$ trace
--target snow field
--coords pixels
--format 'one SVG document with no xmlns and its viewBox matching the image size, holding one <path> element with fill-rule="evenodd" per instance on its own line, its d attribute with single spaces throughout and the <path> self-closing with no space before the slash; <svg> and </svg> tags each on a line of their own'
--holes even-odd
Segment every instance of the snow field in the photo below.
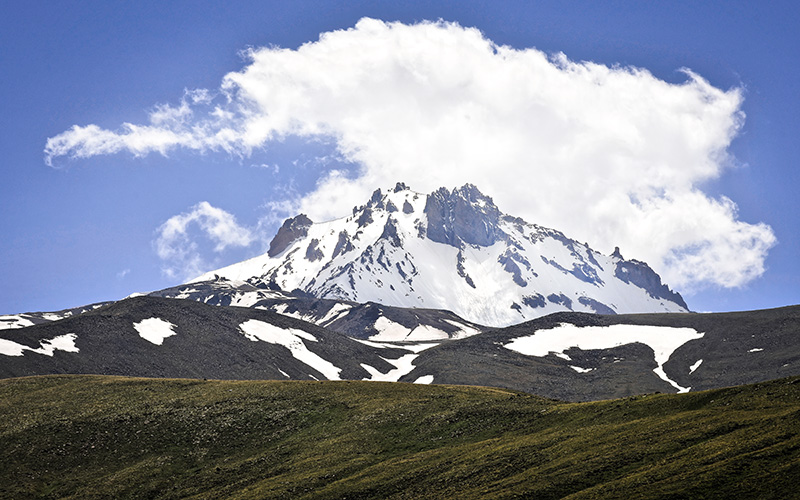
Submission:
<svg viewBox="0 0 800 500">
<path fill-rule="evenodd" d="M 239 325 L 245 337 L 252 341 L 262 341 L 286 347 L 291 353 L 294 358 L 322 373 L 329 380 L 340 380 L 341 369 L 309 350 L 303 340 L 317 342 L 316 338 L 309 333 L 302 330 L 289 328 L 285 329 L 262 321 L 250 319 Z"/>
<path fill-rule="evenodd" d="M 414 369 L 413 361 L 420 355 L 413 353 L 402 356 L 397 359 L 380 358 L 396 367 L 385 374 L 383 374 L 372 366 L 362 363 L 361 366 L 370 373 L 370 378 L 366 378 L 362 380 L 398 382 L 400 378 L 409 373 Z"/>
<path fill-rule="evenodd" d="M 417 353 L 440 344 L 440 342 L 402 343 L 374 342 L 374 341 L 351 338 L 353 340 L 368 346 L 380 348 L 388 348 L 401 349 Z"/>
<path fill-rule="evenodd" d="M 305 321 L 314 323 L 312 315 L 305 316 L 295 311 L 293 312 L 288 310 L 289 307 L 288 304 L 278 304 L 271 308 L 272 311 L 282 315 Z"/>
<path fill-rule="evenodd" d="M 337 319 L 348 311 L 353 307 L 347 304 L 341 303 L 337 303 L 330 309 L 326 315 L 316 323 L 320 325 L 325 325 Z"/>
<path fill-rule="evenodd" d="M 0 316 L 0 330 L 7 329 L 12 329 L 23 328 L 28 326 L 32 326 L 35 324 L 29 319 L 25 317 L 24 318 L 24 314 L 17 314 L 13 315 L 4 315 Z"/>
<path fill-rule="evenodd" d="M 444 321 L 460 329 L 460 331 L 455 333 L 452 338 L 455 339 L 461 339 L 466 338 L 482 332 L 477 329 L 456 321 L 444 319 Z"/>
<path fill-rule="evenodd" d="M 390 348 L 407 350 L 413 352 L 396 359 L 380 358 L 395 366 L 395 368 L 384 374 L 372 366 L 362 363 L 361 366 L 370 373 L 370 377 L 362 380 L 397 382 L 403 376 L 411 372 L 414 368 L 413 361 L 418 357 L 420 352 L 440 344 L 438 342 L 409 344 L 403 343 L 397 344 L 376 342 L 368 340 L 352 339 L 365 345 L 380 348 Z M 417 380 L 424 380 L 417 383 L 431 383 L 423 381 L 432 376 L 424 376 Z"/>
<path fill-rule="evenodd" d="M 419 325 L 412 329 L 410 329 L 383 316 L 382 316 L 375 322 L 374 327 L 380 332 L 368 338 L 374 341 L 417 341 L 440 340 L 449 339 L 448 334 L 441 330 L 425 325 Z"/>
<path fill-rule="evenodd" d="M 232 300 L 230 305 L 240 307 L 251 307 L 260 300 L 264 298 L 261 292 L 254 291 L 252 292 L 245 292 L 235 295 Z"/>
<path fill-rule="evenodd" d="M 5 339 L 0 339 L 0 354 L 8 356 L 23 356 L 25 350 L 52 357 L 55 351 L 59 350 L 76 353 L 80 350 L 75 346 L 76 334 L 68 334 L 57 336 L 52 339 L 41 339 L 39 348 L 33 348 Z"/>
<path fill-rule="evenodd" d="M 160 318 L 152 317 L 133 324 L 133 326 L 142 338 L 156 345 L 162 345 L 165 338 L 176 335 L 174 328 L 177 326 Z"/>
<path fill-rule="evenodd" d="M 608 348 L 639 342 L 648 345 L 654 352 L 654 357 L 658 366 L 654 369 L 654 373 L 677 389 L 679 393 L 687 392 L 691 389 L 682 387 L 668 377 L 664 371 L 663 366 L 675 350 L 687 342 L 702 338 L 704 334 L 690 328 L 679 328 L 655 326 L 627 325 L 614 325 L 603 327 L 580 327 L 567 323 L 563 323 L 552 329 L 536 331 L 534 334 L 513 339 L 503 347 L 525 355 L 543 357 L 551 353 L 562 353 L 572 347 L 588 350 Z"/>
</svg>

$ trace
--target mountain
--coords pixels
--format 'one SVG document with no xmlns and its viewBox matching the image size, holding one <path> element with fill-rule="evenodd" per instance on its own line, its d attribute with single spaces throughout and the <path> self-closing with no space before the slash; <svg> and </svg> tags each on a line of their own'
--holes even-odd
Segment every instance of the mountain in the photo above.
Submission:
<svg viewBox="0 0 800 500">
<path fill-rule="evenodd" d="M 0 378 L 59 373 L 121 375 L 151 377 L 180 377 L 225 379 L 330 380 L 344 379 L 395 380 L 412 369 L 411 362 L 420 350 L 431 345 L 408 344 L 395 346 L 357 340 L 297 319 L 258 309 L 234 307 L 218 307 L 187 300 L 175 300 L 145 296 L 128 299 L 73 317 L 18 329 L 0 331 Z"/>
<path fill-rule="evenodd" d="M 686 312 L 689 308 L 679 294 L 670 290 L 646 263 L 624 259 L 618 249 L 606 256 L 556 231 L 502 213 L 491 200 L 470 183 L 450 191 L 444 187 L 428 195 L 415 192 L 400 182 L 387 193 L 377 189 L 366 204 L 355 207 L 350 216 L 317 224 L 302 214 L 284 221 L 265 254 L 200 276 L 194 282 L 205 282 L 222 278 L 256 287 L 290 291 L 298 290 L 315 298 L 377 303 L 389 306 L 446 310 L 474 323 L 493 326 L 505 326 L 559 311 L 578 311 L 608 314 L 647 312 Z"/>
<path fill-rule="evenodd" d="M 350 301 L 329 299 L 318 299 L 299 290 L 286 292 L 261 286 L 257 287 L 246 282 L 229 280 L 217 277 L 213 280 L 172 287 L 149 293 L 146 296 L 196 301 L 211 305 L 245 307 L 271 311 L 315 324 L 356 339 L 380 341 L 411 342 L 463 338 L 480 332 L 487 327 L 464 320 L 450 311 L 416 308 L 402 308 L 373 303 L 362 304 Z M 32 312 L 0 316 L 0 331 L 45 324 L 85 313 L 115 302 L 104 302 L 82 307 L 53 312 Z M 130 298 L 142 296 L 146 294 L 133 294 Z"/>
<path fill-rule="evenodd" d="M 747 386 L 683 395 L 655 395 L 589 403 L 568 404 L 510 391 L 489 388 L 355 382 L 297 382 L 166 380 L 87 376 L 53 376 L 0 380 L 0 494 L 0 498 L 139 499 L 393 499 L 596 499 L 600 498 L 665 499 L 797 498 L 796 480 L 800 471 L 800 379 L 794 378 Z"/>
<path fill-rule="evenodd" d="M 268 288 L 262 284 L 258 287 L 246 282 L 229 280 L 218 277 L 212 280 L 182 285 L 150 293 L 149 296 L 199 301 L 211 305 L 247 307 L 271 311 L 307 321 L 353 338 L 377 341 L 424 341 L 466 337 L 481 332 L 485 327 L 465 320 L 449 311 L 431 309 L 394 307 L 371 302 L 362 304 L 346 300 L 320 299 L 298 290 L 283 292 L 276 287 Z"/>
<path fill-rule="evenodd" d="M 468 337 L 487 328 L 483 325 L 504 326 L 558 311 L 586 311 L 606 314 L 661 311 L 679 312 L 689 310 L 680 295 L 671 291 L 645 263 L 623 259 L 618 249 L 608 257 L 557 232 L 502 214 L 491 199 L 469 184 L 451 192 L 443 188 L 427 196 L 412 191 L 400 183 L 387 193 L 377 190 L 366 205 L 354 208 L 352 216 L 315 225 L 304 214 L 287 220 L 277 233 L 265 255 L 206 274 L 187 284 L 149 293 L 153 296 L 193 300 L 212 305 L 254 307 L 296 317 L 355 338 L 383 341 L 418 341 Z M 0 330 L 40 324 L 65 318 L 109 303 L 50 313 L 28 313 L 0 316 Z"/>
<path fill-rule="evenodd" d="M 50 313 L 30 313 L 0 317 L 0 378 L 61 373 L 230 379 L 375 380 L 502 387 L 569 401 L 597 400 L 656 392 L 687 392 L 749 383 L 800 374 L 800 307 L 721 314 L 691 314 L 679 294 L 671 291 L 645 263 L 624 259 L 617 248 L 609 257 L 554 231 L 502 214 L 489 198 L 470 185 L 423 195 L 399 184 L 387 194 L 377 190 L 366 205 L 354 208 L 352 216 L 316 225 L 303 215 L 287 220 L 272 241 L 268 254 L 204 275 L 190 283 L 115 302 Z M 645 314 L 628 314 L 632 310 L 658 311 Z"/>
<path fill-rule="evenodd" d="M 28 327 L 0 331 L 0 378 L 52 374 L 100 374 L 149 377 L 180 377 L 226 379 L 319 380 L 365 380 L 490 386 L 510 389 L 568 401 L 600 400 L 656 392 L 669 393 L 694 391 L 756 382 L 800 374 L 800 306 L 760 311 L 706 314 L 686 313 L 618 315 L 560 312 L 510 327 L 490 329 L 461 338 L 450 338 L 441 330 L 436 341 L 411 341 L 400 323 L 402 342 L 357 339 L 331 329 L 257 307 L 214 306 L 197 301 L 144 296 L 126 299 L 77 316 Z M 413 315 L 414 311 L 396 310 L 375 304 L 353 305 L 341 315 L 354 310 Z M 334 319 L 342 303 L 308 299 L 320 308 L 315 314 Z M 381 324 L 385 316 L 371 317 L 364 324 Z M 284 308 L 294 300 L 303 303 L 301 298 L 277 302 Z M 355 313 L 350 319 L 357 325 L 360 317 Z"/>
<path fill-rule="evenodd" d="M 0 315 L 0 330 L 22 328 L 39 324 L 43 324 L 62 319 L 82 314 L 89 311 L 94 310 L 106 305 L 113 303 L 113 301 L 108 301 L 80 307 L 50 312 L 33 312 L 5 315 Z"/>
<path fill-rule="evenodd" d="M 415 368 L 399 381 L 414 381 L 422 377 L 436 384 L 473 384 L 507 388 L 568 401 L 583 401 L 615 398 L 655 392 L 670 393 L 695 391 L 746 384 L 800 374 L 800 305 L 774 309 L 725 313 L 606 315 L 579 313 L 557 313 L 507 328 L 495 329 L 455 342 L 444 343 L 423 352 L 414 361 Z"/>
</svg>

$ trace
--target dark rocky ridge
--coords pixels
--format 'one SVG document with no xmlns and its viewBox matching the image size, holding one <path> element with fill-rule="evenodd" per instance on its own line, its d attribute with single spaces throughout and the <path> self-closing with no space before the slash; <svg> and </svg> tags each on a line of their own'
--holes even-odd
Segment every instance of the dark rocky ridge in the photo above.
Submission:
<svg viewBox="0 0 800 500">
<path fill-rule="evenodd" d="M 490 246 L 502 239 L 513 245 L 513 240 L 499 228 L 499 221 L 506 220 L 520 225 L 525 224 L 524 220 L 502 214 L 491 198 L 483 194 L 471 183 L 451 191 L 443 187 L 428 196 L 424 211 L 428 219 L 426 235 L 431 240 L 460 248 L 464 243 L 481 246 Z M 620 260 L 616 263 L 615 276 L 624 282 L 632 284 L 646 291 L 650 296 L 671 301 L 689 311 L 689 308 L 682 296 L 662 283 L 660 276 L 645 263 L 637 260 L 625 261 L 617 247 L 612 255 Z M 525 265 L 530 270 L 530 265 L 520 255 L 507 253 L 500 257 L 500 262 L 508 272 L 512 274 L 514 281 L 519 287 L 524 287 L 528 284 L 521 276 L 520 268 L 517 263 Z M 567 270 L 561 270 L 589 283 L 603 285 L 596 272 L 589 264 Z M 603 314 L 614 314 L 613 310 L 604 304 L 591 299 L 586 299 L 580 302 L 589 305 L 597 312 Z M 563 241 L 566 247 L 571 247 L 573 242 L 557 231 L 553 231 L 552 236 Z M 589 258 L 593 265 L 600 266 L 592 256 L 592 251 L 589 247 L 588 252 Z M 379 191 L 372 195 L 374 200 Z M 558 265 L 545 260 L 550 265 Z"/>
<path fill-rule="evenodd" d="M 346 253 L 354 249 L 353 245 L 347 232 L 343 230 L 339 232 L 337 243 L 334 249 L 332 257 L 333 258 L 337 257 L 338 255 Z"/>
<path fill-rule="evenodd" d="M 298 239 L 305 237 L 308 233 L 308 229 L 313 223 L 305 214 L 301 214 L 295 217 L 285 220 L 283 224 L 275 236 L 270 243 L 268 254 L 270 257 L 274 257 L 284 251 L 290 244 Z"/>
<path fill-rule="evenodd" d="M 27 351 L 21 356 L 0 356 L 0 378 L 57 373 L 111 374 L 151 377 L 177 377 L 239 379 L 323 379 L 322 373 L 294 357 L 287 348 L 264 341 L 253 342 L 244 336 L 239 325 L 252 318 L 285 329 L 299 329 L 313 335 L 318 341 L 302 341 L 308 349 L 341 369 L 341 378 L 358 380 L 368 376 L 364 364 L 385 373 L 395 368 L 388 361 L 409 354 L 408 350 L 365 345 L 332 330 L 347 331 L 363 339 L 375 334 L 375 320 L 384 317 L 404 326 L 428 325 L 445 330 L 460 318 L 442 311 L 392 308 L 372 303 L 353 305 L 353 311 L 321 327 L 269 311 L 238 307 L 217 307 L 189 300 L 142 297 L 127 299 L 72 318 L 15 330 L 0 331 L 0 337 L 35 349 L 57 336 L 75 334 L 79 352 L 55 351 L 52 356 Z M 607 399 L 654 392 L 675 393 L 675 388 L 652 371 L 657 366 L 652 348 L 641 341 L 600 349 L 569 348 L 560 353 L 537 356 L 524 355 L 504 347 L 512 340 L 566 323 L 581 327 L 618 325 L 661 326 L 692 329 L 705 334 L 678 347 L 661 367 L 672 381 L 693 391 L 745 384 L 800 374 L 800 305 L 770 310 L 707 314 L 674 314 L 604 315 L 581 313 L 557 313 L 508 328 L 491 329 L 467 338 L 447 341 L 419 353 L 412 371 L 399 380 L 412 383 L 421 377 L 433 377 L 433 383 L 492 386 L 519 390 L 548 397 L 573 401 Z M 154 316 L 176 325 L 176 335 L 165 338 L 162 346 L 141 339 L 132 324 Z M 312 298 L 286 301 L 285 313 L 314 311 L 325 316 L 336 303 Z"/>
<path fill-rule="evenodd" d="M 616 263 L 615 276 L 626 283 L 630 283 L 645 290 L 655 298 L 663 298 L 676 303 L 688 310 L 688 306 L 680 294 L 671 290 L 666 284 L 662 284 L 660 276 L 645 263 L 633 259 L 629 261 L 621 260 Z M 618 248 L 615 254 L 619 255 Z"/>
<path fill-rule="evenodd" d="M 279 311 L 283 314 L 300 318 L 351 338 L 366 339 L 380 333 L 375 324 L 379 318 L 384 317 L 411 330 L 419 326 L 433 328 L 452 336 L 457 336 L 462 328 L 456 325 L 479 331 L 487 328 L 466 320 L 449 311 L 435 309 L 395 307 L 368 302 L 362 304 L 345 300 L 321 299 L 300 290 L 284 292 L 273 282 L 265 282 L 254 279 L 242 284 L 233 284 L 223 278 L 213 281 L 201 282 L 173 287 L 152 293 L 150 296 L 166 298 L 180 297 L 184 300 L 196 301 L 215 306 L 230 306 L 236 304 L 236 299 L 244 293 L 264 292 L 262 297 L 248 301 L 249 307 L 264 310 Z M 409 268 L 410 274 L 415 271 Z M 404 273 L 401 268 L 397 272 Z"/>
<path fill-rule="evenodd" d="M 434 241 L 460 248 L 461 243 L 483 246 L 490 246 L 496 242 L 503 233 L 498 226 L 501 214 L 491 198 L 484 195 L 472 184 L 467 184 L 450 192 L 447 188 L 441 188 L 428 196 L 424 212 L 428 217 L 427 237 Z"/>
<path fill-rule="evenodd" d="M 264 341 L 251 341 L 243 333 L 239 325 L 253 319 L 281 328 L 301 330 L 314 336 L 316 341 L 303 341 L 307 349 L 341 368 L 341 378 L 358 380 L 370 376 L 359 363 L 365 363 L 385 373 L 394 367 L 385 360 L 408 354 L 405 350 L 370 347 L 334 331 L 274 312 L 251 308 L 211 306 L 200 302 L 145 296 L 127 299 L 71 318 L 21 329 L 0 331 L 0 337 L 34 348 L 40 347 L 40 341 L 71 333 L 77 335 L 75 343 L 80 352 L 55 351 L 53 357 L 27 351 L 21 356 L 0 356 L 0 378 L 61 373 L 118 375 L 148 377 L 186 377 L 190 378 L 299 380 L 326 379 L 317 369 L 300 361 L 284 346 Z M 165 338 L 162 345 L 156 345 L 142 338 L 134 328 L 134 323 L 153 317 L 165 320 L 175 325 L 176 334 Z"/>
<path fill-rule="evenodd" d="M 490 330 L 469 338 L 448 342 L 422 352 L 414 363 L 415 369 L 399 381 L 413 381 L 424 375 L 433 375 L 434 383 L 449 384 L 486 385 L 513 389 L 562 400 L 581 401 L 617 398 L 652 392 L 675 393 L 676 389 L 652 372 L 656 365 L 652 348 L 644 343 L 632 343 L 602 349 L 584 350 L 574 347 L 565 351 L 570 360 L 551 354 L 541 357 L 524 355 L 503 347 L 513 339 L 531 335 L 538 330 L 550 329 L 564 323 L 585 327 L 589 326 L 632 325 L 690 328 L 704 334 L 702 338 L 691 340 L 677 348 L 662 367 L 669 378 L 683 387 L 691 387 L 692 392 L 759 382 L 800 374 L 800 305 L 782 308 L 728 313 L 676 313 L 609 315 L 567 312 L 556 313 L 510 327 Z M 592 371 L 579 373 L 569 365 L 575 365 Z"/>
</svg>

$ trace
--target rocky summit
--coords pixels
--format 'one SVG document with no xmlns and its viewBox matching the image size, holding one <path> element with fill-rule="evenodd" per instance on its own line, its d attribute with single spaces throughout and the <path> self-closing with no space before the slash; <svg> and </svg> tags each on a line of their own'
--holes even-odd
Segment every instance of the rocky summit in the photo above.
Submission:
<svg viewBox="0 0 800 500">
<path fill-rule="evenodd" d="M 562 310 L 608 314 L 654 312 L 685 312 L 689 309 L 680 295 L 670 289 L 645 262 L 623 259 L 619 249 L 607 256 L 558 232 L 501 212 L 490 197 L 470 183 L 452 190 L 443 187 L 429 194 L 415 192 L 401 182 L 387 191 L 377 189 L 364 205 L 356 206 L 348 216 L 333 221 L 313 223 L 304 213 L 285 221 L 265 254 L 200 276 L 194 282 L 224 279 L 270 289 L 305 293 L 316 298 L 378 303 L 390 306 L 449 310 L 471 322 L 492 326 L 506 326 Z"/>
</svg>

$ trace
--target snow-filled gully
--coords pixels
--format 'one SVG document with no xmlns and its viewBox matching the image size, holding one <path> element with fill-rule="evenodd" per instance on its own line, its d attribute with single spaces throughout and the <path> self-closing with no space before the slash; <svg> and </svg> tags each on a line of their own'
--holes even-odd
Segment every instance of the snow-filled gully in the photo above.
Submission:
<svg viewBox="0 0 800 500">
<path fill-rule="evenodd" d="M 242 323 L 240 327 L 245 337 L 252 341 L 262 341 L 287 347 L 295 359 L 313 368 L 330 380 L 340 380 L 341 369 L 321 357 L 307 348 L 303 340 L 318 342 L 317 338 L 311 334 L 302 330 L 291 328 L 281 328 L 262 321 L 251 319 Z"/>
</svg>

